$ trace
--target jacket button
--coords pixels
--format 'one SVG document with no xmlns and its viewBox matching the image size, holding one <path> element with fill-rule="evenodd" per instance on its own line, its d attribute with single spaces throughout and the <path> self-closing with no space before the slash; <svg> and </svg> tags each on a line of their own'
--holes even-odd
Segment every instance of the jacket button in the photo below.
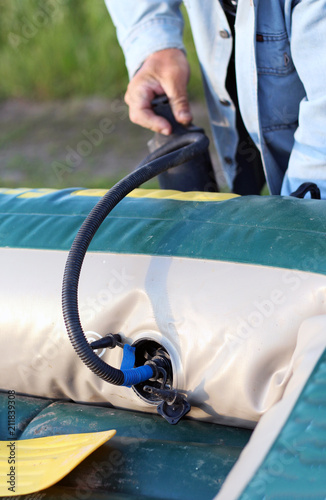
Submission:
<svg viewBox="0 0 326 500">
<path fill-rule="evenodd" d="M 233 163 L 233 161 L 231 157 L 226 156 L 225 158 L 224 156 L 224 160 L 227 165 L 232 165 Z"/>
<path fill-rule="evenodd" d="M 219 33 L 222 38 L 226 39 L 230 37 L 230 33 L 226 30 L 220 30 Z"/>
<path fill-rule="evenodd" d="M 224 106 L 230 106 L 231 104 L 231 102 L 225 99 L 220 99 L 220 104 Z"/>
</svg>

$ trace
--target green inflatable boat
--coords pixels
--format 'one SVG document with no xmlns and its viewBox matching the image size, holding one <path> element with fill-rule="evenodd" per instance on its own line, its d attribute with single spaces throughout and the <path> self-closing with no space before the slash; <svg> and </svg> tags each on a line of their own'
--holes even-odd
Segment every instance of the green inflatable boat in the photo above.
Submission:
<svg viewBox="0 0 326 500">
<path fill-rule="evenodd" d="M 324 499 L 326 495 L 326 353 L 326 201 L 273 196 L 238 196 L 226 194 L 135 189 L 128 194 L 94 230 L 81 255 L 75 253 L 86 239 L 84 232 L 75 239 L 88 214 L 106 197 L 106 191 L 83 189 L 0 189 L 1 308 L 0 313 L 0 496 L 38 499 L 214 499 Z M 80 269 L 73 274 L 77 260 Z"/>
</svg>

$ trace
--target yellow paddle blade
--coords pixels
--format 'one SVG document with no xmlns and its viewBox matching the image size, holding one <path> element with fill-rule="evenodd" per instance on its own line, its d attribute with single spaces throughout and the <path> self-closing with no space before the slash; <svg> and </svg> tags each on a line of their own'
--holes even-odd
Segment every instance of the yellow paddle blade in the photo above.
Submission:
<svg viewBox="0 0 326 500">
<path fill-rule="evenodd" d="M 9 441 L 0 441 L 0 497 L 22 495 L 32 493 L 47 488 L 56 483 L 64 477 L 89 455 L 100 446 L 115 435 L 115 430 L 108 431 L 68 435 L 52 436 L 25 440 Z"/>
</svg>

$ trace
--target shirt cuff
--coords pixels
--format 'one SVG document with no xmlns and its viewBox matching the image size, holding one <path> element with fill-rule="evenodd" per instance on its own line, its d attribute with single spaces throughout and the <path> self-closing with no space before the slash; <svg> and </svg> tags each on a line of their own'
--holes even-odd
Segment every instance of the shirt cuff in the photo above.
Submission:
<svg viewBox="0 0 326 500">
<path fill-rule="evenodd" d="M 185 51 L 182 38 L 183 32 L 183 22 L 180 20 L 168 19 L 160 17 L 139 25 L 131 32 L 125 40 L 120 40 L 125 56 L 127 68 L 130 80 L 148 56 L 155 52 L 170 48 L 176 48 Z"/>
</svg>

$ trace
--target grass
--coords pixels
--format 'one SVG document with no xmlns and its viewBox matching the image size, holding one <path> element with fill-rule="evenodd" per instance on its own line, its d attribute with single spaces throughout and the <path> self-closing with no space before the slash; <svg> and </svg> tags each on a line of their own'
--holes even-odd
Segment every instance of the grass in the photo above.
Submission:
<svg viewBox="0 0 326 500">
<path fill-rule="evenodd" d="M 114 27 L 103 0 L 0 0 L 0 65 L 1 69 L 0 90 L 0 100 L 15 99 L 42 101 L 53 101 L 58 109 L 58 99 L 64 100 L 68 109 L 76 99 L 97 95 L 111 100 L 123 97 L 128 81 L 123 54 L 118 44 Z M 90 129 L 93 124 L 76 119 L 72 112 L 56 123 L 57 109 L 53 113 L 54 119 L 35 117 L 31 111 L 30 122 L 17 119 L 11 122 L 2 119 L 0 146 L 0 184 L 7 187 L 24 186 L 38 187 L 43 186 L 64 187 L 80 185 L 99 187 L 111 187 L 125 172 L 116 173 L 109 170 L 104 174 L 99 167 L 100 147 L 95 150 L 72 175 L 66 175 L 59 183 L 51 168 L 53 160 L 61 161 L 67 145 L 75 146 L 82 137 L 80 132 L 85 125 Z M 190 100 L 195 101 L 203 99 L 203 93 L 199 66 L 188 20 L 186 15 L 184 38 L 192 74 L 189 87 Z M 129 131 L 126 120 L 123 124 L 123 130 L 111 137 L 114 142 L 110 147 L 116 154 L 116 158 L 124 158 L 134 149 L 133 140 L 144 145 L 146 151 L 146 142 L 134 129 Z M 124 143 L 119 139 L 129 135 L 123 151 L 117 151 L 116 143 Z M 58 138 L 57 126 L 62 130 L 61 135 L 67 134 L 66 138 Z M 157 181 L 151 181 L 150 187 L 157 187 Z M 76 137 L 70 135 L 75 129 Z M 46 120 L 43 125 L 39 120 Z"/>
<path fill-rule="evenodd" d="M 95 189 L 110 189 L 129 172 L 122 171 L 120 175 L 114 174 L 110 174 L 106 176 L 92 176 L 89 170 L 83 170 L 74 174 L 74 176 L 69 178 L 63 183 L 49 182 L 49 178 L 47 174 L 48 168 L 47 164 L 40 162 L 34 163 L 24 161 L 24 167 L 20 172 L 20 176 L 17 177 L 15 170 L 13 176 L 10 175 L 10 170 L 6 172 L 6 178 L 0 177 L 0 188 L 36 188 L 47 187 L 58 189 L 73 187 L 83 187 Z M 149 189 L 159 189 L 159 185 L 157 177 L 143 184 L 141 187 Z M 15 166 L 15 161 L 19 162 L 21 159 L 18 155 L 13 161 L 13 169 Z"/>
<path fill-rule="evenodd" d="M 23 0 L 0 0 L 1 15 L 0 20 L 0 64 L 2 77 L 0 81 L 0 99 L 15 98 L 25 98 L 42 100 L 96 95 L 113 98 L 123 95 L 127 84 L 127 73 L 125 68 L 123 55 L 116 38 L 116 32 L 106 8 L 103 0 Z M 202 97 L 201 76 L 187 19 L 184 36 L 192 71 L 192 77 L 189 89 L 192 99 Z"/>
</svg>

